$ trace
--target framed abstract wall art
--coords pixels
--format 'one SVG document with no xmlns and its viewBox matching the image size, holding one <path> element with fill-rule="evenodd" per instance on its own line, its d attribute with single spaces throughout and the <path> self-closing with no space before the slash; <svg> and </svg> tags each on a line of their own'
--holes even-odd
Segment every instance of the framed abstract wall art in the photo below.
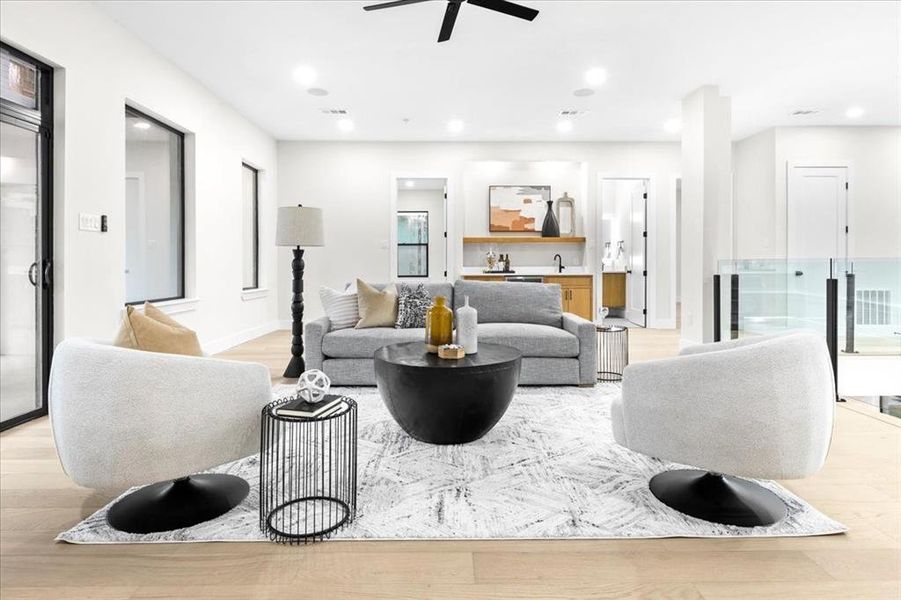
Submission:
<svg viewBox="0 0 901 600">
<path fill-rule="evenodd" d="M 546 202 L 551 199 L 551 187 L 538 185 L 494 185 L 489 187 L 489 232 L 540 232 L 546 209 Z"/>
</svg>

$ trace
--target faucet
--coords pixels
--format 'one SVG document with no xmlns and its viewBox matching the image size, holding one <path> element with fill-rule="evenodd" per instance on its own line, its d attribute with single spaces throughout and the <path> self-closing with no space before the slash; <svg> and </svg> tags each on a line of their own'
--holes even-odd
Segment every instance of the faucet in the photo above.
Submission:
<svg viewBox="0 0 901 600">
<path fill-rule="evenodd" d="M 562 258 L 560 254 L 559 253 L 554 255 L 553 260 L 557 261 L 557 266 L 558 270 L 557 271 L 558 273 L 562 273 L 562 272 L 565 268 L 562 264 Z"/>
</svg>

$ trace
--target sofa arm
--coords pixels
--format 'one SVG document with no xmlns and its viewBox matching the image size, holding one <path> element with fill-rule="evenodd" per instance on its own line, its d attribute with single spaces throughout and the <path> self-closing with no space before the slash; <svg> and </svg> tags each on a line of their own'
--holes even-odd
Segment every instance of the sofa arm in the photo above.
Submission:
<svg viewBox="0 0 901 600">
<path fill-rule="evenodd" d="M 572 313 L 563 313 L 562 325 L 564 330 L 576 336 L 579 341 L 579 385 L 595 385 L 597 381 L 597 354 L 596 327 L 593 322 Z"/>
<path fill-rule="evenodd" d="M 772 340 L 723 352 L 711 352 L 629 365 L 624 371 L 622 418 L 626 446 L 633 450 L 662 459 L 716 471 L 747 477 L 787 479 L 805 477 L 823 465 L 831 436 L 834 405 L 834 392 L 828 354 L 821 340 L 812 341 L 806 336 L 792 336 L 793 339 Z"/>
<path fill-rule="evenodd" d="M 324 336 L 330 331 L 330 321 L 327 315 L 313 321 L 306 323 L 303 334 L 305 351 L 304 356 L 306 367 L 309 369 L 319 369 L 321 370 L 324 358 L 322 351 L 322 345 Z"/>
</svg>

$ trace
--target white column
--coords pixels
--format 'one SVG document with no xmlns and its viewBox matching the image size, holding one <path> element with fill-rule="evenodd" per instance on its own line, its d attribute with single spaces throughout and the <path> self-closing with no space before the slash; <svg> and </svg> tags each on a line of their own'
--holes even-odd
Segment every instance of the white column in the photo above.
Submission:
<svg viewBox="0 0 901 600">
<path fill-rule="evenodd" d="M 731 104 L 729 98 L 720 96 L 717 86 L 704 86 L 686 96 L 682 102 L 682 155 L 681 308 L 682 312 L 681 335 L 684 343 L 710 342 L 713 338 L 712 275 L 717 272 L 717 260 L 730 258 L 732 244 L 731 217 L 732 170 L 731 145 Z"/>
</svg>

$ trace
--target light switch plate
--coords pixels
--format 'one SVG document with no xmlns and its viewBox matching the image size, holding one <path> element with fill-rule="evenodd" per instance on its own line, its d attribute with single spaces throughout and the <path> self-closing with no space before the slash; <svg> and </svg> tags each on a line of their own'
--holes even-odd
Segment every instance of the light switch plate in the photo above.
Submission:
<svg viewBox="0 0 901 600">
<path fill-rule="evenodd" d="M 101 232 L 101 215 L 86 213 L 79 213 L 79 230 L 84 231 L 97 232 Z"/>
</svg>

